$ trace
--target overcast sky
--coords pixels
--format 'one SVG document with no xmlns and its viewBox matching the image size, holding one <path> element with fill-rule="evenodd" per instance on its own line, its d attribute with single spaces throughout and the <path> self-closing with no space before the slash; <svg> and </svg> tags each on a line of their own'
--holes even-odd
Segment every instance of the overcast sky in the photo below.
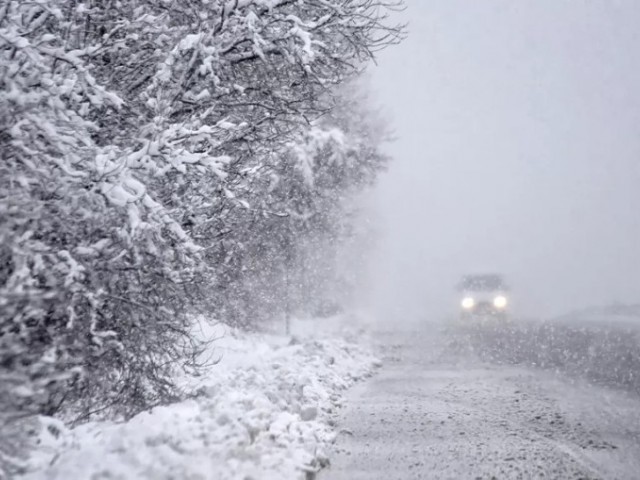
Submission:
<svg viewBox="0 0 640 480">
<path fill-rule="evenodd" d="M 640 27 L 640 2 L 605 0 L 407 0 L 408 8 L 398 19 L 409 22 L 409 36 L 404 43 L 381 54 L 378 67 L 370 70 L 376 99 L 388 112 L 398 140 L 388 147 L 395 160 L 375 195 L 383 237 L 375 270 L 378 297 L 388 309 L 411 315 L 442 315 L 455 310 L 453 285 L 464 272 L 493 271 L 504 273 L 511 283 L 518 311 L 525 315 L 554 315 L 576 308 L 613 302 L 640 302 Z"/>
</svg>

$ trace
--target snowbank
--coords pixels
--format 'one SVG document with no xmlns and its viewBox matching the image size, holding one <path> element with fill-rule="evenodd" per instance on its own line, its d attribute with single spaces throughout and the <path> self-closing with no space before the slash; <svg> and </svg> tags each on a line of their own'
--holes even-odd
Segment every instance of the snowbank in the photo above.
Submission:
<svg viewBox="0 0 640 480">
<path fill-rule="evenodd" d="M 214 345 L 214 353 L 222 360 L 200 379 L 184 379 L 196 392 L 194 398 L 139 414 L 126 423 L 92 422 L 70 430 L 56 422 L 53 429 L 43 428 L 41 447 L 32 458 L 33 471 L 22 478 L 31 480 L 50 479 L 234 479 L 249 480 L 309 478 L 326 463 L 325 448 L 336 439 L 333 418 L 340 406 L 343 391 L 358 380 L 370 375 L 378 363 L 361 335 L 336 334 L 334 326 L 343 324 L 345 318 L 314 322 L 297 321 L 292 328 L 295 336 L 248 334 L 228 331 Z M 51 424 L 51 419 L 43 419 L 43 425 Z M 51 430 L 60 432 L 56 437 Z"/>
<path fill-rule="evenodd" d="M 583 326 L 606 326 L 627 327 L 640 329 L 640 305 L 613 304 L 604 306 L 592 307 L 574 311 L 558 317 L 552 320 L 553 323 L 571 324 Z"/>
</svg>

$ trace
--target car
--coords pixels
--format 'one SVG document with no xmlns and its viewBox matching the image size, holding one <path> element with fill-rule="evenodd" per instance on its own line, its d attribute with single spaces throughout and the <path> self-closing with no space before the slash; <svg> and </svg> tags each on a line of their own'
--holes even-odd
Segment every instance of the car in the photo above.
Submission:
<svg viewBox="0 0 640 480">
<path fill-rule="evenodd" d="M 508 318 L 508 310 L 509 306 L 508 289 L 501 275 L 495 274 L 475 274 L 463 276 L 458 286 L 458 290 L 460 295 L 460 316 L 462 320 L 467 320 L 475 318 L 483 319 L 492 318 L 503 320 Z"/>
</svg>

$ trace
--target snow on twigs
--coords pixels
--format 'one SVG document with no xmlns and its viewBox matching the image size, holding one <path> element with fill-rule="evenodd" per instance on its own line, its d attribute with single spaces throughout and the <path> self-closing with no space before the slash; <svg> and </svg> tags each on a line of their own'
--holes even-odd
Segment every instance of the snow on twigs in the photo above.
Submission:
<svg viewBox="0 0 640 480">
<path fill-rule="evenodd" d="M 336 438 L 331 419 L 341 404 L 342 392 L 357 380 L 369 376 L 378 363 L 368 347 L 334 335 L 322 337 L 304 335 L 296 337 L 228 332 L 213 345 L 213 355 L 222 358 L 204 377 L 182 379 L 183 386 L 189 384 L 195 393 L 191 399 L 141 413 L 125 423 L 92 422 L 67 431 L 58 423 L 53 431 L 58 435 L 57 440 L 48 428 L 41 435 L 41 448 L 32 458 L 33 471 L 24 477 L 30 480 L 51 479 L 293 479 L 302 478 L 328 464 L 325 449 Z"/>
</svg>

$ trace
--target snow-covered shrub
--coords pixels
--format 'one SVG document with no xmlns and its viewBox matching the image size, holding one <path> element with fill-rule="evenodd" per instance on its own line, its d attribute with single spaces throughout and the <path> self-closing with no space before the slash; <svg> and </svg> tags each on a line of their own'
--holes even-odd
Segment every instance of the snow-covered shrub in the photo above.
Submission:
<svg viewBox="0 0 640 480">
<path fill-rule="evenodd" d="M 99 86 L 82 59 L 86 52 L 68 50 L 59 34 L 67 23 L 58 2 L 2 2 L 0 9 L 0 148 L 3 158 L 0 168 L 0 385 L 0 463 L 8 463 L 6 448 L 17 445 L 17 439 L 4 433 L 20 418 L 36 413 L 55 414 L 64 402 L 72 401 L 83 416 L 98 408 L 113 407 L 126 415 L 173 395 L 167 374 L 171 364 L 189 344 L 184 334 L 188 326 L 184 306 L 189 276 L 190 252 L 168 222 L 147 221 L 163 212 L 141 212 L 131 198 L 140 184 L 133 175 L 120 174 L 120 184 L 108 180 L 106 155 L 93 139 L 98 129 L 88 118 L 92 109 L 117 111 L 123 107 L 119 97 Z"/>
<path fill-rule="evenodd" d="M 230 313 L 242 324 L 268 304 L 267 315 L 288 309 L 281 285 L 290 285 L 312 232 L 331 231 L 343 210 L 333 207 L 359 183 L 346 173 L 370 155 L 352 140 L 335 141 L 356 131 L 333 120 L 321 121 L 336 107 L 336 86 L 355 76 L 377 49 L 393 43 L 403 35 L 400 28 L 387 25 L 385 10 L 394 6 L 377 0 L 291 2 L 287 0 L 206 1 L 106 0 L 0 0 L 0 337 L 0 429 L 20 417 L 70 408 L 81 420 L 99 412 L 128 415 L 176 396 L 169 372 L 178 363 L 188 362 L 199 347 L 189 335 L 189 315 L 195 308 L 214 309 L 216 318 Z M 305 151 L 305 163 L 313 158 L 311 183 L 295 150 Z M 341 168 L 320 168 L 322 158 L 332 164 L 339 156 Z M 343 122 L 351 115 L 346 111 L 338 116 Z"/>
<path fill-rule="evenodd" d="M 202 299 L 221 318 L 242 326 L 286 310 L 283 292 L 297 281 L 284 273 L 302 262 L 300 239 L 310 236 L 307 219 L 312 215 L 316 224 L 330 224 L 340 218 L 340 208 L 328 213 L 328 202 L 315 201 L 304 205 L 318 190 L 296 191 L 285 186 L 299 183 L 302 163 L 291 159 L 293 150 L 302 148 L 309 157 L 317 154 L 310 150 L 330 150 L 331 139 L 354 133 L 345 152 L 328 154 L 329 159 L 342 155 L 344 168 L 310 172 L 318 177 L 317 185 L 334 182 L 329 195 L 338 200 L 349 196 L 362 181 L 359 161 L 378 147 L 379 141 L 363 141 L 350 118 L 364 119 L 351 97 L 355 89 L 339 95 L 335 88 L 356 75 L 377 50 L 400 39 L 403 30 L 387 24 L 387 11 L 399 4 L 374 0 L 306 2 L 270 1 L 228 1 L 196 2 L 197 8 L 180 3 L 138 0 L 134 2 L 84 2 L 74 15 L 85 34 L 75 36 L 76 48 L 87 48 L 87 43 L 100 44 L 100 55 L 90 56 L 92 71 L 101 82 L 125 101 L 125 115 L 101 114 L 94 119 L 117 145 L 139 143 L 127 162 L 150 177 L 145 183 L 155 200 L 172 212 L 172 217 L 204 249 L 205 261 L 215 272 L 206 288 L 208 295 Z M 330 243 L 338 240 L 331 231 L 325 233 Z M 281 199 L 282 191 L 301 198 Z M 359 158 L 353 152 L 368 143 Z M 361 129 L 372 134 L 368 121 Z M 358 175 L 345 175 L 349 169 Z"/>
<path fill-rule="evenodd" d="M 342 267 L 347 263 L 343 255 L 355 256 L 354 252 L 366 250 L 360 236 L 358 248 L 347 251 L 351 241 L 357 236 L 358 198 L 374 181 L 379 173 L 387 166 L 389 158 L 380 151 L 381 144 L 388 136 L 386 125 L 368 106 L 367 98 L 358 92 L 362 87 L 358 82 L 331 92 L 336 105 L 330 113 L 314 122 L 283 150 L 264 160 L 242 196 L 253 208 L 240 208 L 232 218 L 237 224 L 228 223 L 224 239 L 209 255 L 218 255 L 218 275 L 224 275 L 225 302 L 217 308 L 225 310 L 225 318 L 252 321 L 283 314 L 287 310 L 317 316 L 337 313 L 352 295 L 354 281 Z M 242 228 L 242 224 L 250 224 L 251 228 Z M 351 268 L 356 261 L 350 258 Z"/>
</svg>

